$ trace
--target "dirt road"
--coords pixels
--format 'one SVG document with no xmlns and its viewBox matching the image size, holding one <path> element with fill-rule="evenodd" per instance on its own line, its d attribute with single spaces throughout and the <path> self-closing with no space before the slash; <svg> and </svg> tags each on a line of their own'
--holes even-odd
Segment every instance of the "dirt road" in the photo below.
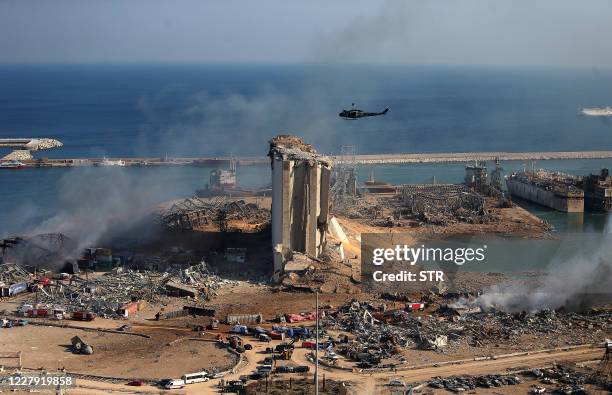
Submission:
<svg viewBox="0 0 612 395">
<path fill-rule="evenodd" d="M 507 357 L 494 360 L 472 361 L 459 364 L 406 370 L 395 372 L 365 373 L 353 372 L 320 366 L 320 378 L 324 374 L 326 379 L 352 382 L 351 394 L 376 393 L 375 388 L 381 388 L 392 379 L 400 379 L 407 383 L 421 382 L 436 377 L 444 377 L 464 375 L 502 374 L 512 370 L 550 366 L 553 362 L 581 362 L 601 359 L 604 351 L 602 347 L 585 347 L 562 351 Z M 236 373 L 226 376 L 225 381 L 238 380 L 240 376 L 253 372 L 256 368 L 257 362 L 266 356 L 260 352 L 269 344 L 255 344 L 254 350 L 247 351 L 248 364 L 242 366 Z M 207 383 L 190 385 L 181 390 L 188 394 L 212 394 L 221 393 L 218 389 L 218 379 Z M 314 373 L 314 366 L 305 356 L 311 351 L 304 349 L 296 349 L 293 355 L 292 362 L 298 365 L 307 365 L 311 367 L 311 373 Z"/>
</svg>

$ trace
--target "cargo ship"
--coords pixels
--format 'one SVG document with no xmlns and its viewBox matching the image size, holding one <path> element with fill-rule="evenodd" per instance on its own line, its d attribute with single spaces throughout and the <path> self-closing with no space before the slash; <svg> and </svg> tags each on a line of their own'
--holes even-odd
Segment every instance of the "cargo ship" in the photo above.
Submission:
<svg viewBox="0 0 612 395">
<path fill-rule="evenodd" d="M 518 197 L 559 211 L 571 213 L 584 212 L 584 207 L 585 195 L 583 190 L 578 187 L 581 181 L 580 178 L 567 174 L 551 172 L 543 170 L 536 171 L 526 171 L 516 172 L 510 175 L 506 180 L 508 191 L 512 196 Z"/>
<path fill-rule="evenodd" d="M 580 112 L 584 115 L 593 116 L 612 116 L 612 107 L 608 106 L 604 107 L 598 107 L 582 108 Z"/>
<path fill-rule="evenodd" d="M 105 156 L 102 161 L 94 164 L 96 166 L 103 166 L 110 167 L 117 166 L 122 167 L 126 166 L 126 162 L 120 159 L 116 160 L 107 159 Z"/>
<path fill-rule="evenodd" d="M 600 174 L 591 174 L 583 178 L 582 185 L 584 191 L 585 207 L 590 210 L 597 211 L 612 212 L 612 176 L 609 175 L 609 170 L 605 168 L 601 170 Z"/>
</svg>

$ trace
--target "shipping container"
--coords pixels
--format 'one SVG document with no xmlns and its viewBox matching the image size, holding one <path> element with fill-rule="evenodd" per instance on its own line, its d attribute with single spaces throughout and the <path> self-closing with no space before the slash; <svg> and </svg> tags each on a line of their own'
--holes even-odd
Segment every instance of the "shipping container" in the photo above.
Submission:
<svg viewBox="0 0 612 395">
<path fill-rule="evenodd" d="M 96 314 L 92 312 L 88 311 L 76 311 L 72 313 L 72 319 L 76 320 L 85 321 L 92 321 L 96 318 Z"/>
<path fill-rule="evenodd" d="M 47 317 L 49 314 L 49 310 L 47 309 L 31 309 L 26 312 L 26 315 L 29 317 Z"/>
<path fill-rule="evenodd" d="M 28 284 L 24 282 L 20 282 L 22 283 L 16 283 L 9 286 L 9 296 L 13 296 L 20 293 L 27 291 L 28 287 Z"/>
<path fill-rule="evenodd" d="M 118 314 L 128 317 L 129 315 L 137 312 L 138 310 L 138 302 L 131 302 L 125 304 L 118 309 Z"/>
<path fill-rule="evenodd" d="M 246 326 L 242 325 L 235 325 L 235 326 L 231 328 L 230 332 L 233 333 L 244 334 L 248 334 L 248 329 Z"/>
<path fill-rule="evenodd" d="M 269 335 L 271 339 L 276 340 L 281 340 L 281 341 L 285 339 L 285 332 L 271 331 L 267 334 Z"/>
<path fill-rule="evenodd" d="M 226 324 L 246 324 L 257 323 L 257 324 L 261 323 L 263 319 L 261 313 L 256 314 L 244 314 L 226 315 Z"/>
</svg>

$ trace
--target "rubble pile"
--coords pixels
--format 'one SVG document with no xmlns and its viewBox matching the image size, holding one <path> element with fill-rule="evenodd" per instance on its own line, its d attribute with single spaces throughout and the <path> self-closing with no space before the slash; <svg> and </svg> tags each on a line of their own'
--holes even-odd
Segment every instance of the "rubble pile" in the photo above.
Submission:
<svg viewBox="0 0 612 395">
<path fill-rule="evenodd" d="M 590 330 L 579 339 L 579 343 L 591 342 L 600 340 L 595 333 L 595 329 L 606 329 L 612 325 L 612 312 L 604 310 L 592 310 L 587 316 L 571 312 L 560 312 L 548 309 L 544 309 L 532 314 L 523 312 L 512 314 L 497 310 L 488 312 L 479 311 L 459 316 L 455 315 L 451 316 L 452 325 L 456 325 L 455 330 L 452 337 L 466 337 L 471 344 L 477 346 L 490 341 L 509 341 L 513 343 L 520 343 L 522 334 L 536 334 L 553 337 L 557 334 L 567 333 L 574 327 L 582 327 Z M 440 311 L 446 311 L 444 306 Z"/>
<path fill-rule="evenodd" d="M 325 293 L 354 293 L 359 292 L 358 284 L 354 279 L 352 269 L 350 265 L 340 264 L 343 260 L 337 247 L 327 244 L 323 253 L 319 258 L 293 251 L 289 259 L 286 263 L 283 275 L 281 277 L 280 288 L 286 291 L 293 292 L 306 292 L 313 293 L 318 291 Z"/>
<path fill-rule="evenodd" d="M 338 309 L 337 313 L 326 316 L 321 322 L 322 328 L 346 331 L 356 336 L 356 341 L 338 347 L 338 352 L 350 359 L 358 361 L 367 365 L 377 365 L 382 359 L 391 357 L 398 352 L 398 347 L 404 348 L 410 345 L 412 339 L 418 335 L 416 327 L 390 325 L 375 318 L 372 313 L 375 309 L 369 303 L 353 301 L 353 302 Z"/>
<path fill-rule="evenodd" d="M 181 284 L 199 291 L 199 295 L 204 295 L 204 300 L 214 296 L 219 288 L 228 282 L 211 273 L 203 261 L 201 264 L 185 269 L 170 269 L 164 273 L 150 271 L 140 272 L 129 271 L 109 273 L 92 279 L 74 276 L 68 282 L 57 282 L 39 290 L 38 299 L 40 303 L 65 307 L 67 311 L 86 310 L 91 311 L 103 316 L 114 317 L 118 315 L 117 311 L 122 305 L 136 300 L 154 303 L 159 301 L 169 293 L 166 287 L 170 283 Z"/>
<path fill-rule="evenodd" d="M 304 143 L 301 137 L 289 135 L 279 135 L 269 140 L 270 150 L 268 155 L 271 159 L 277 156 L 285 158 L 289 158 L 292 160 L 319 161 L 329 165 L 331 159 L 318 154 L 311 144 Z"/>
<path fill-rule="evenodd" d="M 32 279 L 32 275 L 22 268 L 20 265 L 12 263 L 4 263 L 0 265 L 0 285 L 5 284 L 13 284 L 30 281 Z"/>
<path fill-rule="evenodd" d="M 228 231 L 229 221 L 238 220 L 255 226 L 256 230 L 264 226 L 270 222 L 270 211 L 259 207 L 255 204 L 247 203 L 243 200 L 235 200 L 222 196 L 218 196 L 210 199 L 204 199 L 196 197 L 189 198 L 176 202 L 166 209 L 163 209 L 158 215 L 158 221 L 163 227 L 169 231 L 188 231 L 207 226 L 215 226 L 221 231 Z"/>
<path fill-rule="evenodd" d="M 477 387 L 482 388 L 489 388 L 516 385 L 521 383 L 520 377 L 513 375 L 485 375 L 483 376 L 466 376 L 442 378 L 437 377 L 427 383 L 429 387 L 440 389 L 444 389 L 456 393 L 463 392 L 476 389 Z"/>
<path fill-rule="evenodd" d="M 453 184 L 441 185 L 426 185 L 405 185 L 401 187 L 400 196 L 403 208 L 398 211 L 398 216 L 410 216 L 426 223 L 441 225 L 445 225 L 459 222 L 476 223 L 489 223 L 490 217 L 486 209 L 484 197 L 472 191 L 464 185 Z"/>
<path fill-rule="evenodd" d="M 338 309 L 336 313 L 329 315 L 322 320 L 322 326 L 327 329 L 338 330 L 351 333 L 357 340 L 338 349 L 352 360 L 362 361 L 366 360 L 375 365 L 382 359 L 391 357 L 398 352 L 398 348 L 414 347 L 439 351 L 456 346 L 462 343 L 477 347 L 488 344 L 507 343 L 520 344 L 522 335 L 530 334 L 553 339 L 560 335 L 570 333 L 573 328 L 583 328 L 582 337 L 576 339 L 576 343 L 584 343 L 601 341 L 601 330 L 605 331 L 612 326 L 612 310 L 593 310 L 584 314 L 569 312 L 557 312 L 553 310 L 542 310 L 534 314 L 521 313 L 511 314 L 499 311 L 482 312 L 479 308 L 464 311 L 444 306 L 431 315 L 416 316 L 404 310 L 384 311 L 367 303 L 355 301 Z"/>
<path fill-rule="evenodd" d="M 334 203 L 333 210 L 353 219 L 365 219 L 374 220 L 382 218 L 383 214 L 383 209 L 382 202 L 377 201 L 376 203 L 357 197 L 345 198 L 346 201 L 339 205 L 335 200 Z"/>
<path fill-rule="evenodd" d="M 27 145 L 28 149 L 33 151 L 40 150 L 45 150 L 62 147 L 63 143 L 57 139 L 45 138 L 35 138 L 30 141 Z"/>
<path fill-rule="evenodd" d="M 33 156 L 29 150 L 13 150 L 13 151 L 1 158 L 1 160 L 6 161 L 13 161 L 15 160 L 20 161 L 24 161 L 33 160 L 34 158 Z"/>
<path fill-rule="evenodd" d="M 548 385 L 555 385 L 556 387 L 551 393 L 564 394 L 584 394 L 588 393 L 585 388 L 586 384 L 594 385 L 599 387 L 604 390 L 612 391 L 612 380 L 604 375 L 589 371 L 580 371 L 571 366 L 562 364 L 555 364 L 553 367 L 544 369 L 534 369 L 523 374 L 528 377 L 537 379 L 541 384 Z"/>
</svg>

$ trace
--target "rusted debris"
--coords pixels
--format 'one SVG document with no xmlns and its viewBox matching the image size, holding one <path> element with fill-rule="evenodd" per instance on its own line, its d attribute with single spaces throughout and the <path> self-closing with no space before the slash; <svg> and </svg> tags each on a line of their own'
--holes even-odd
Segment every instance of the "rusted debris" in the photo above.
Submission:
<svg viewBox="0 0 612 395">
<path fill-rule="evenodd" d="M 234 200 L 221 196 L 208 199 L 204 199 L 196 197 L 189 198 L 176 202 L 166 209 L 162 209 L 158 216 L 158 221 L 163 227 L 169 231 L 189 231 L 207 227 L 213 227 L 223 232 L 231 230 L 230 222 L 237 220 L 243 221 L 248 224 L 253 225 L 252 230 L 258 230 L 266 226 L 270 221 L 270 214 L 269 210 L 261 208 L 252 203 L 247 203 L 243 200 Z"/>
</svg>

